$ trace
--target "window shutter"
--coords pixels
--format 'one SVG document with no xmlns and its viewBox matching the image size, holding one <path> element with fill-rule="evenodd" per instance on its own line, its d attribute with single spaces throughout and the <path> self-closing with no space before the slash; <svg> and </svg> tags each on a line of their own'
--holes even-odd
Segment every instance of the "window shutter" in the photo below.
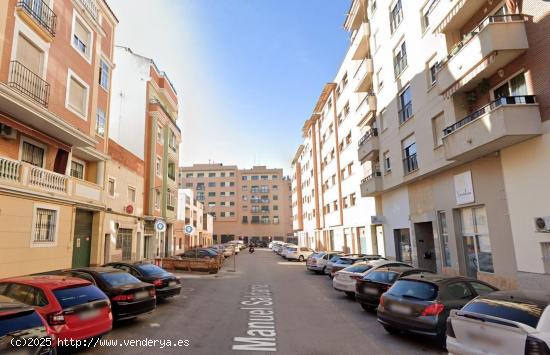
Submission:
<svg viewBox="0 0 550 355">
<path fill-rule="evenodd" d="M 79 39 L 79 40 L 85 44 L 88 49 L 89 47 L 89 33 L 87 29 L 82 25 L 80 21 L 76 20 L 75 23 L 75 28 L 74 32 L 75 34 Z"/>
<path fill-rule="evenodd" d="M 86 89 L 72 77 L 70 81 L 69 105 L 83 115 L 85 115 L 85 95 Z"/>
<path fill-rule="evenodd" d="M 24 37 L 19 35 L 18 39 L 17 50 L 17 60 L 27 68 L 37 75 L 41 75 L 42 51 L 41 51 Z"/>
</svg>

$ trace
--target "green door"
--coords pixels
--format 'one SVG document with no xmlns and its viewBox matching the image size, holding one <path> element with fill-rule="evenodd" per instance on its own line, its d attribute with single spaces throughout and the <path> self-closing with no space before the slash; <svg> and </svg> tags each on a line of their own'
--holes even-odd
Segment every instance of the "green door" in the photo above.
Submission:
<svg viewBox="0 0 550 355">
<path fill-rule="evenodd" d="M 87 211 L 77 210 L 76 213 L 74 231 L 73 251 L 72 264 L 72 268 L 82 267 L 86 267 L 90 265 L 91 238 L 92 236 L 92 225 L 93 213 Z"/>
</svg>

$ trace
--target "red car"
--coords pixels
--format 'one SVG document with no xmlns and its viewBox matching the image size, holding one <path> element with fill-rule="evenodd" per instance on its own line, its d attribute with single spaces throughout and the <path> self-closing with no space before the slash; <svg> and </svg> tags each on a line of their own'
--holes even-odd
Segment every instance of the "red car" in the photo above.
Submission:
<svg viewBox="0 0 550 355">
<path fill-rule="evenodd" d="M 102 335 L 112 330 L 112 317 L 110 301 L 103 292 L 89 281 L 77 278 L 51 275 L 38 275 L 36 276 L 24 276 L 0 280 L 0 294 L 11 298 L 34 307 L 47 322 L 59 340 L 75 340 L 86 339 Z"/>
</svg>

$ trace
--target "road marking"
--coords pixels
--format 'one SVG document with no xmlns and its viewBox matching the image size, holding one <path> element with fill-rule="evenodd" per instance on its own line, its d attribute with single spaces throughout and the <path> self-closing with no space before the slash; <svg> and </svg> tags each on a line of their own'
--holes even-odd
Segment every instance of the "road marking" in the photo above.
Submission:
<svg viewBox="0 0 550 355">
<path fill-rule="evenodd" d="M 273 352 L 277 351 L 276 344 L 276 329 L 272 295 L 269 284 L 252 284 L 244 295 L 244 299 L 240 303 L 240 310 L 246 310 L 248 314 L 248 320 L 246 336 L 233 338 L 234 343 L 231 350 L 244 351 L 268 351 Z"/>
</svg>

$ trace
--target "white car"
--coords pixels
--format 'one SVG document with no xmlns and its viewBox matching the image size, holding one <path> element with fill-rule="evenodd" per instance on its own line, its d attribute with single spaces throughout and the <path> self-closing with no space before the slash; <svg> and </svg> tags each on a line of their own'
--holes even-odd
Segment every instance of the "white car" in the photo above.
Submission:
<svg viewBox="0 0 550 355">
<path fill-rule="evenodd" d="M 313 249 L 305 247 L 292 247 L 287 249 L 286 255 L 286 259 L 289 260 L 297 260 L 301 262 L 305 261 L 306 257 L 307 258 L 315 252 Z"/>
<path fill-rule="evenodd" d="M 232 253 L 229 255 L 233 255 L 233 253 L 238 254 L 239 254 L 240 250 L 240 249 L 237 244 L 229 243 L 223 245 L 225 249 L 230 251 Z"/>
<path fill-rule="evenodd" d="M 286 259 L 286 256 L 289 250 L 289 248 L 297 248 L 297 245 L 292 244 L 288 243 L 286 243 L 283 247 L 281 252 L 280 255 L 284 258 Z"/>
<path fill-rule="evenodd" d="M 324 273 L 327 265 L 329 261 L 333 256 L 343 254 L 339 251 L 328 251 L 324 252 L 319 252 L 311 254 L 306 260 L 306 269 L 318 273 Z"/>
<path fill-rule="evenodd" d="M 447 321 L 447 335 L 446 342 L 449 354 L 550 354 L 550 291 L 544 291 L 513 290 L 514 291 L 498 291 L 479 296 L 467 304 L 460 310 L 453 310 Z"/>
<path fill-rule="evenodd" d="M 379 260 L 372 260 L 364 262 L 359 262 L 339 271 L 337 271 L 333 280 L 333 288 L 338 291 L 342 291 L 346 293 L 346 295 L 350 297 L 355 296 L 356 284 L 356 280 L 360 279 L 372 271 L 384 266 L 388 267 L 391 266 L 412 266 L 402 262 L 381 259 Z"/>
</svg>

